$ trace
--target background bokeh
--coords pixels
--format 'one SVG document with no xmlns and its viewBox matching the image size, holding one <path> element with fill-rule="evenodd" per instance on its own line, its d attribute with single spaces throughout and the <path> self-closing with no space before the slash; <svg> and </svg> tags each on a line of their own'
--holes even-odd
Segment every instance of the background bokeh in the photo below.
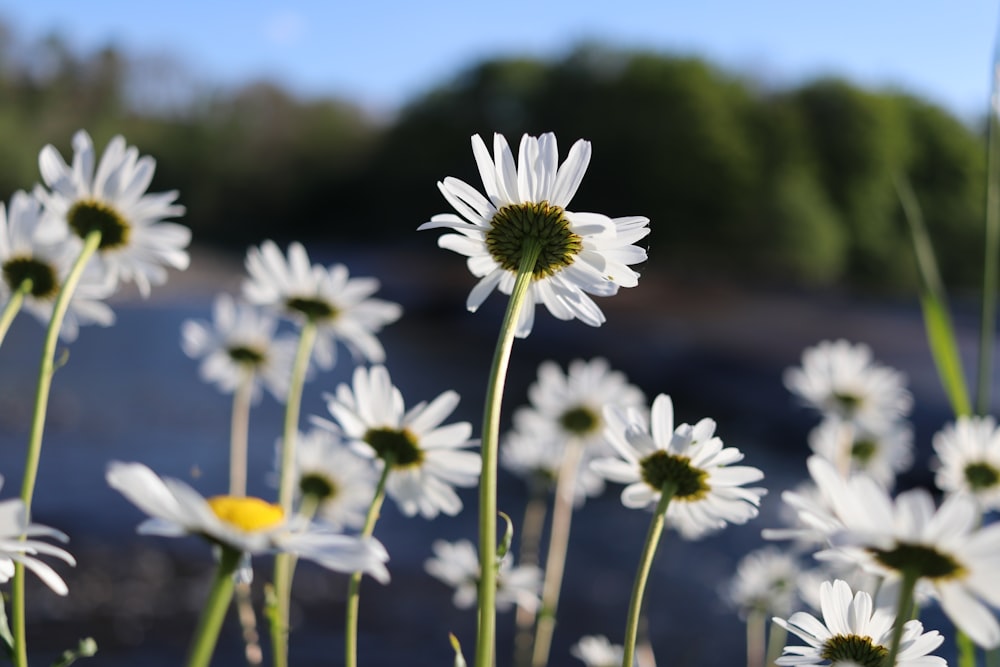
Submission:
<svg viewBox="0 0 1000 667">
<path fill-rule="evenodd" d="M 63 600 L 34 585 L 29 598 L 30 646 L 40 665 L 86 634 L 99 640 L 99 666 L 180 664 L 210 573 L 211 557 L 199 541 L 136 537 L 140 514 L 103 483 L 103 467 L 112 459 L 138 460 L 213 494 L 224 486 L 229 399 L 197 381 L 196 365 L 180 352 L 180 325 L 186 318 L 207 318 L 217 292 L 238 293 L 245 248 L 266 238 L 304 241 L 316 262 L 346 262 L 353 274 L 379 277 L 382 297 L 402 303 L 406 315 L 383 334 L 393 378 L 412 404 L 454 387 L 463 394 L 459 417 L 477 423 L 502 304 L 494 297 L 474 316 L 463 309 L 472 281 L 460 257 L 435 248 L 435 233 L 415 233 L 417 225 L 447 208 L 434 183 L 449 174 L 477 183 L 469 135 L 556 131 L 564 153 L 579 136 L 593 141 L 594 158 L 573 208 L 652 219 L 640 286 L 601 303 L 609 322 L 598 330 L 540 315 L 533 334 L 515 346 L 507 410 L 522 403 L 540 361 L 605 356 L 649 394 L 671 393 L 683 422 L 713 416 L 723 438 L 764 471 L 769 489 L 761 520 L 694 544 L 666 538 L 649 587 L 649 632 L 662 665 L 730 664 L 743 659 L 743 626 L 717 595 L 738 557 L 759 543 L 759 529 L 776 522 L 780 492 L 804 476 L 805 434 L 815 421 L 782 388 L 781 374 L 809 344 L 837 336 L 870 343 L 879 359 L 906 372 L 915 396 L 917 463 L 902 485 L 929 485 L 930 436 L 949 418 L 922 332 L 912 255 L 894 184 L 896 177 L 912 183 L 940 257 L 968 369 L 974 361 L 985 188 L 985 123 L 995 7 L 972 1 L 942 14 L 933 3 L 840 3 L 836 12 L 792 3 L 707 3 L 698 11 L 625 1 L 606 13 L 554 3 L 511 3 L 491 10 L 447 4 L 418 11 L 402 3 L 374 2 L 348 10 L 345 3 L 181 3 L 141 9 L 105 0 L 82 9 L 73 3 L 0 4 L 0 197 L 34 186 L 39 148 L 50 142 L 67 155 L 73 131 L 86 127 L 99 147 L 118 132 L 158 161 L 153 190 L 178 189 L 194 239 L 192 267 L 142 301 L 129 291 L 114 298 L 115 327 L 83 330 L 55 380 L 34 519 L 68 532 L 79 566 L 64 572 L 72 592 Z M 389 587 L 366 582 L 362 602 L 362 664 L 450 665 L 447 631 L 473 645 L 474 615 L 452 609 L 449 591 L 421 570 L 434 538 L 474 537 L 474 516 L 407 521 L 388 504 L 377 531 L 392 555 Z M 619 637 L 647 515 L 623 509 L 613 488 L 576 517 L 552 665 L 573 665 L 567 647 L 585 632 Z M 22 315 L 0 350 L 0 469 L 13 496 L 23 462 L 42 328 Z M 299 574 L 291 662 L 297 666 L 339 664 L 345 580 L 305 565 Z M 265 398 L 251 421 L 251 491 L 268 497 L 274 442 L 281 429 L 281 408 Z M 351 373 L 344 363 L 307 385 L 303 415 L 323 413 L 322 395 Z M 525 499 L 520 481 L 504 477 L 501 507 L 517 520 Z M 222 638 L 219 664 L 240 664 L 236 629 Z"/>
</svg>

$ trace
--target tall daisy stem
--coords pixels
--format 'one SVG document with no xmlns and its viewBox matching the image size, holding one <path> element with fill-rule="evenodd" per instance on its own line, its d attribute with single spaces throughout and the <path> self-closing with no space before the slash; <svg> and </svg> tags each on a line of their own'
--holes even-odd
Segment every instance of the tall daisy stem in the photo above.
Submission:
<svg viewBox="0 0 1000 667">
<path fill-rule="evenodd" d="M 746 625 L 747 667 L 765 667 L 766 643 L 766 628 L 767 616 L 763 611 L 755 610 L 748 613 Z"/>
<path fill-rule="evenodd" d="M 665 516 L 670 502 L 676 491 L 676 484 L 667 482 L 661 491 L 661 497 L 656 507 L 650 524 L 633 585 L 631 601 L 628 612 L 625 636 L 622 667 L 632 667 L 634 659 L 635 648 L 644 593 L 652 564 L 665 523 Z"/>
<path fill-rule="evenodd" d="M 541 248 L 539 242 L 528 239 L 524 242 L 518 273 L 508 303 L 495 350 L 485 399 L 481 453 L 482 461 L 479 501 L 479 537 L 480 577 L 478 593 L 478 625 L 475 667 L 492 667 L 495 648 L 496 614 L 495 604 L 497 569 L 496 558 L 497 484 L 498 450 L 501 408 L 507 371 L 518 320 L 533 277 L 533 273 Z"/>
<path fill-rule="evenodd" d="M 363 572 L 353 572 L 349 581 L 347 599 L 345 629 L 345 667 L 357 667 L 357 647 L 360 589 Z M 383 460 L 384 465 L 378 482 L 372 502 L 368 510 L 361 534 L 363 538 L 371 537 L 384 500 L 387 480 L 392 467 L 392 457 L 388 456 Z"/>
<path fill-rule="evenodd" d="M 895 621 L 888 654 L 883 664 L 886 667 L 891 667 L 895 665 L 906 621 L 911 618 L 916 584 L 919 578 L 917 573 L 911 570 L 903 570 L 900 585 Z"/>
<path fill-rule="evenodd" d="M 187 667 L 208 667 L 234 590 L 235 582 L 234 574 L 240 562 L 241 553 L 233 548 L 223 546 L 215 579 L 204 608 L 186 662 Z"/>
<path fill-rule="evenodd" d="M 520 544 L 518 561 L 522 566 L 527 565 L 537 566 L 540 562 L 539 548 L 547 514 L 548 496 L 548 483 L 539 483 L 533 482 L 531 486 L 530 497 L 526 505 L 519 532 Z M 517 631 L 515 639 L 515 667 L 529 667 L 532 658 L 533 630 L 536 618 L 536 612 L 522 606 L 517 606 L 515 620 Z"/>
<path fill-rule="evenodd" d="M 543 667 L 548 663 L 568 548 L 577 474 L 584 446 L 575 439 L 567 443 L 559 472 L 555 494 L 542 593 L 542 611 L 537 623 L 532 663 L 532 667 Z"/>
<path fill-rule="evenodd" d="M 20 309 L 25 296 L 32 291 L 33 282 L 30 278 L 21 282 L 17 289 L 13 291 L 0 316 L 0 343 L 1 345 L 10 326 Z"/>
<path fill-rule="evenodd" d="M 286 405 L 280 461 L 279 504 L 286 516 L 292 516 L 295 478 L 295 453 L 303 389 L 317 333 L 316 323 L 308 319 L 301 330 L 292 372 Z M 274 584 L 276 610 L 271 616 L 271 625 L 270 629 L 274 667 L 288 667 L 288 631 L 292 577 L 292 559 L 289 553 L 278 553 L 274 561 Z"/>
<path fill-rule="evenodd" d="M 87 264 L 100 245 L 101 231 L 92 231 L 86 236 L 80 253 L 65 279 L 55 302 L 44 341 L 35 398 L 34 410 L 22 483 L 21 498 L 29 521 L 41 452 L 48 401 L 55 368 L 55 354 L 60 330 L 71 300 Z M 24 597 L 24 565 L 16 561 L 12 584 L 12 630 L 14 637 L 14 664 L 18 667 L 27 667 L 27 657 Z"/>
<path fill-rule="evenodd" d="M 242 376 L 234 392 L 231 419 L 229 473 L 229 495 L 241 497 L 246 495 L 249 421 L 251 407 L 254 377 L 253 370 L 244 369 Z"/>
</svg>

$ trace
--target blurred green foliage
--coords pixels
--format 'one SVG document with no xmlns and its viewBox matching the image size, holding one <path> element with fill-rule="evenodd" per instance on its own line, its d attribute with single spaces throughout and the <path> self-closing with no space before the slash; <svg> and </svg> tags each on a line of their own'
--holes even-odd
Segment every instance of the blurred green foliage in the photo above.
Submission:
<svg viewBox="0 0 1000 667">
<path fill-rule="evenodd" d="M 239 249 L 268 237 L 280 240 L 413 242 L 417 225 L 447 208 L 434 183 L 449 174 L 479 185 L 468 137 L 503 132 L 515 147 L 521 133 L 557 132 L 564 153 L 579 136 L 593 141 L 594 160 L 572 207 L 613 215 L 646 215 L 651 219 L 650 264 L 694 275 L 726 276 L 782 284 L 853 285 L 886 290 L 914 285 L 913 259 L 893 181 L 895 172 L 908 177 L 923 209 L 946 281 L 969 285 L 979 281 L 986 153 L 982 133 L 926 102 L 897 91 L 868 91 L 841 80 L 817 80 L 791 90 L 768 91 L 700 60 L 584 44 L 559 61 L 508 59 L 479 63 L 414 100 L 390 120 L 376 118 L 347 100 L 298 99 L 274 83 L 257 82 L 232 91 L 186 88 L 166 63 L 130 59 L 112 49 L 80 56 L 55 37 L 26 47 L 0 30 L 0 193 L 29 188 L 37 181 L 37 153 L 48 142 L 67 154 L 73 131 L 87 128 L 100 146 L 117 132 L 158 160 L 154 189 L 178 189 L 197 240 Z"/>
</svg>

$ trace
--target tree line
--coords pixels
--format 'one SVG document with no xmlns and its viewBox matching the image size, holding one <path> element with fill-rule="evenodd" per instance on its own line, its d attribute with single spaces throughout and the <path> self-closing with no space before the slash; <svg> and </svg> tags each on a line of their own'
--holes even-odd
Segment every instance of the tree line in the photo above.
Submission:
<svg viewBox="0 0 1000 667">
<path fill-rule="evenodd" d="M 117 132 L 158 160 L 154 189 L 179 189 L 196 240 L 241 250 L 265 238 L 322 242 L 412 242 L 418 225 L 447 207 L 434 184 L 449 174 L 479 185 L 468 137 L 503 132 L 515 146 L 521 133 L 556 132 L 565 151 L 577 137 L 593 141 L 594 159 L 572 207 L 613 215 L 646 215 L 652 220 L 648 245 L 652 265 L 690 273 L 793 284 L 855 285 L 884 290 L 913 285 L 913 258 L 893 178 L 906 177 L 918 197 L 947 281 L 970 286 L 978 282 L 985 193 L 985 145 L 983 129 L 968 126 L 942 109 L 902 91 L 865 89 L 842 79 L 818 79 L 793 88 L 769 90 L 700 59 L 582 44 L 563 58 L 549 60 L 506 58 L 476 63 L 413 100 L 389 120 L 375 118 L 348 99 L 299 99 L 274 82 L 256 82 L 225 90 L 189 87 L 169 62 L 127 56 L 111 48 L 78 55 L 56 36 L 27 46 L 0 29 L 0 143 L 0 191 L 6 196 L 37 181 L 37 150 L 51 142 L 66 154 L 74 130 L 87 127 L 99 146 Z"/>
</svg>

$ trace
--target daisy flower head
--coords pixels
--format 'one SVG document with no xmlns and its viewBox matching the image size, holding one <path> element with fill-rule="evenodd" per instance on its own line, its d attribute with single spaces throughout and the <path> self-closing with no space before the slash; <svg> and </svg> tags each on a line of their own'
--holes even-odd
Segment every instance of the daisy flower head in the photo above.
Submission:
<svg viewBox="0 0 1000 667">
<path fill-rule="evenodd" d="M 589 635 L 580 638 L 570 649 L 570 654 L 584 663 L 585 667 L 620 667 L 624 656 L 624 649 L 622 645 L 613 644 L 605 635 Z"/>
<path fill-rule="evenodd" d="M 859 474 L 846 481 L 836 482 L 836 473 L 831 470 L 817 480 L 822 484 L 831 483 L 840 485 L 831 494 L 834 511 L 843 528 L 832 535 L 830 548 L 815 555 L 818 559 L 859 566 L 890 581 L 909 579 L 916 580 L 917 591 L 936 600 L 950 620 L 980 646 L 990 649 L 1000 645 L 1000 625 L 989 607 L 1000 607 L 1000 580 L 995 575 L 1000 569 L 1000 523 L 978 528 L 980 514 L 975 500 L 965 494 L 952 494 L 936 509 L 931 494 L 921 487 L 905 491 L 893 499 L 883 487 L 869 477 Z M 816 465 L 829 466 L 827 462 L 820 460 Z"/>
<path fill-rule="evenodd" d="M 888 609 L 875 609 L 870 595 L 863 591 L 853 592 L 846 582 L 839 580 L 832 582 L 822 582 L 820 594 L 823 620 L 804 612 L 797 612 L 787 619 L 773 618 L 775 623 L 806 642 L 807 646 L 785 646 L 783 655 L 775 661 L 777 665 L 837 665 L 852 664 L 881 667 L 889 656 L 895 617 Z M 937 631 L 925 632 L 919 620 L 909 620 L 904 623 L 902 637 L 893 667 L 946 667 L 946 660 L 928 654 L 939 647 L 944 639 Z"/>
<path fill-rule="evenodd" d="M 468 540 L 463 539 L 453 543 L 442 540 L 435 540 L 432 545 L 435 556 L 425 561 L 425 571 L 455 589 L 453 603 L 460 609 L 470 608 L 476 604 L 480 565 L 476 547 Z M 530 611 L 536 611 L 541 604 L 539 596 L 542 584 L 542 571 L 536 566 L 514 566 L 508 554 L 500 563 L 497 579 L 496 604 L 498 612 L 508 611 L 515 605 Z"/>
<path fill-rule="evenodd" d="M 43 202 L 46 213 L 57 225 L 57 234 L 66 234 L 79 241 L 97 230 L 101 235 L 96 261 L 103 274 L 116 285 L 121 281 L 133 281 L 143 296 L 148 296 L 151 285 L 162 284 L 167 278 L 166 266 L 183 271 L 189 264 L 189 256 L 186 250 L 191 238 L 190 230 L 183 225 L 163 220 L 183 215 L 184 207 L 174 203 L 178 195 L 177 191 L 152 194 L 146 193 L 155 172 L 155 160 L 149 156 L 140 156 L 137 147 L 127 145 L 122 135 L 112 138 L 98 162 L 91 137 L 82 129 L 73 136 L 73 159 L 69 166 L 54 146 L 46 145 L 38 156 L 41 175 L 46 187 L 36 186 L 35 193 Z"/>
<path fill-rule="evenodd" d="M 76 562 L 72 555 L 65 550 L 36 538 L 43 537 L 55 539 L 62 542 L 68 541 L 67 536 L 58 530 L 39 524 L 30 523 L 23 502 L 19 499 L 0 500 L 0 583 L 5 583 L 13 577 L 15 570 L 15 563 L 20 563 L 37 575 L 52 591 L 59 595 L 66 596 L 68 589 L 64 581 L 51 566 L 37 557 L 40 555 L 53 556 L 75 567 Z M 4 482 L 0 476 L 0 485 Z"/>
<path fill-rule="evenodd" d="M 249 276 L 243 285 L 243 296 L 252 303 L 273 308 L 299 323 L 310 322 L 317 326 L 318 335 L 315 346 L 315 359 L 320 368 L 329 369 L 335 365 L 336 342 L 344 344 L 355 358 L 378 364 L 385 360 L 385 351 L 375 335 L 386 325 L 396 321 L 403 312 L 398 304 L 370 297 L 381 287 L 376 278 L 351 278 L 346 265 L 336 264 L 326 267 L 311 263 L 304 246 L 297 242 L 290 243 L 287 258 L 273 241 L 267 240 L 258 247 L 250 248 L 244 261 Z"/>
<path fill-rule="evenodd" d="M 325 394 L 328 410 L 349 442 L 364 456 L 378 459 L 381 466 L 389 465 L 385 490 L 407 516 L 420 515 L 431 520 L 440 513 L 453 516 L 462 510 L 463 504 L 453 486 L 476 486 L 481 469 L 480 453 L 464 450 L 476 443 L 470 439 L 472 428 L 469 422 L 441 423 L 455 410 L 460 396 L 454 391 L 446 391 L 430 402 L 422 402 L 407 410 L 400 390 L 393 385 L 387 369 L 382 365 L 369 368 L 355 368 L 351 385 L 341 383 L 335 394 Z M 329 422 L 314 418 L 314 424 L 329 427 Z"/>
<path fill-rule="evenodd" d="M 864 344 L 854 344 L 842 339 L 835 341 L 825 341 L 803 351 L 801 366 L 787 369 L 784 375 L 785 386 L 803 402 L 819 411 L 825 416 L 833 416 L 877 430 L 907 415 L 912 407 L 912 397 L 906 386 L 905 377 L 898 371 L 880 364 L 873 359 L 871 348 Z"/>
<path fill-rule="evenodd" d="M 281 402 L 287 396 L 297 343 L 291 335 L 276 335 L 278 320 L 250 304 L 237 301 L 227 294 L 217 295 L 213 307 L 213 321 L 187 320 L 182 324 L 182 348 L 188 357 L 202 360 L 198 371 L 203 381 L 213 383 L 223 392 L 232 393 L 249 377 L 252 382 L 252 400 L 260 400 L 262 386 Z"/>
<path fill-rule="evenodd" d="M 510 295 L 525 254 L 537 251 L 526 301 L 517 326 L 517 336 L 526 337 L 532 329 L 535 304 L 543 303 L 552 315 L 563 320 L 578 319 L 592 326 L 600 326 L 606 318 L 589 295 L 612 296 L 622 287 L 634 287 L 639 275 L 629 267 L 646 260 L 646 252 L 634 244 L 648 234 L 648 217 L 610 218 L 602 214 L 573 212 L 567 209 L 583 178 L 591 157 L 591 143 L 577 140 L 560 166 L 556 138 L 551 132 L 538 137 L 523 135 L 516 164 L 513 153 L 503 135 L 494 134 L 493 157 L 479 134 L 472 137 L 472 148 L 486 195 L 457 178 L 449 177 L 438 183 L 439 190 L 457 213 L 438 214 L 418 229 L 448 228 L 456 232 L 441 236 L 437 245 L 466 256 L 469 271 L 480 280 L 468 297 L 467 308 L 474 312 L 495 289 Z"/>
<path fill-rule="evenodd" d="M 161 478 L 144 465 L 114 461 L 108 465 L 106 481 L 151 518 L 141 524 L 138 529 L 140 533 L 174 537 L 188 535 L 198 535 L 216 545 L 251 555 L 287 552 L 312 561 L 328 569 L 342 573 L 363 572 L 384 583 L 390 578 L 384 564 L 389 558 L 381 543 L 373 538 L 361 538 L 340 534 L 316 524 L 285 517 L 281 507 L 255 497 L 217 496 L 206 498 L 184 482 L 176 479 Z"/>
<path fill-rule="evenodd" d="M 73 262 L 72 250 L 64 243 L 44 240 L 43 215 L 40 199 L 19 190 L 12 196 L 9 208 L 0 203 L 0 303 L 8 302 L 14 293 L 21 289 L 27 280 L 31 282 L 22 306 L 46 326 L 51 319 L 55 302 Z M 102 301 L 113 292 L 113 285 L 97 276 L 93 271 L 85 271 L 73 294 L 60 330 L 60 336 L 64 341 L 71 342 L 76 339 L 80 325 L 93 324 L 108 326 L 114 323 L 114 312 Z"/>
<path fill-rule="evenodd" d="M 374 495 L 376 483 L 375 472 L 370 460 L 361 457 L 345 444 L 338 434 L 328 428 L 314 428 L 306 433 L 300 433 L 296 439 L 295 462 L 298 495 L 301 505 L 309 504 L 315 507 L 317 517 L 325 524 L 336 530 L 351 528 L 359 529 L 363 526 L 366 513 Z M 280 465 L 280 445 L 277 449 L 276 462 Z"/>
<path fill-rule="evenodd" d="M 737 563 L 737 571 L 723 591 L 724 596 L 744 617 L 751 612 L 786 615 L 792 611 L 798 600 L 798 587 L 803 572 L 799 560 L 792 554 L 769 546 L 750 552 Z"/>
<path fill-rule="evenodd" d="M 687 539 L 696 539 L 731 523 L 742 524 L 757 516 L 760 499 L 767 491 L 760 488 L 744 488 L 744 484 L 755 482 L 764 477 L 758 468 L 730 465 L 743 459 L 743 454 L 736 448 L 723 446 L 722 440 L 715 435 L 716 422 L 706 418 L 694 425 L 682 424 L 674 428 L 673 404 L 669 396 L 661 394 L 654 400 L 648 421 L 638 410 L 623 412 L 612 407 L 605 411 L 608 438 L 618 454 L 617 458 L 596 459 L 591 465 L 600 474 L 611 481 L 627 484 L 621 496 L 624 506 L 632 508 L 644 508 L 658 503 L 665 488 L 673 493 L 666 512 L 666 520 Z"/>
<path fill-rule="evenodd" d="M 837 417 L 827 417 L 809 433 L 808 442 L 813 452 L 839 466 L 847 475 L 862 471 L 887 488 L 893 488 L 897 475 L 911 468 L 913 460 L 913 434 L 911 426 L 904 419 L 889 423 L 878 429 L 872 429 L 845 421 Z"/>
<path fill-rule="evenodd" d="M 993 417 L 962 416 L 933 436 L 933 445 L 936 455 L 936 473 L 935 482 L 938 488 L 947 493 L 968 492 L 978 501 L 983 511 L 1000 509 L 1000 435 Z"/>
</svg>

